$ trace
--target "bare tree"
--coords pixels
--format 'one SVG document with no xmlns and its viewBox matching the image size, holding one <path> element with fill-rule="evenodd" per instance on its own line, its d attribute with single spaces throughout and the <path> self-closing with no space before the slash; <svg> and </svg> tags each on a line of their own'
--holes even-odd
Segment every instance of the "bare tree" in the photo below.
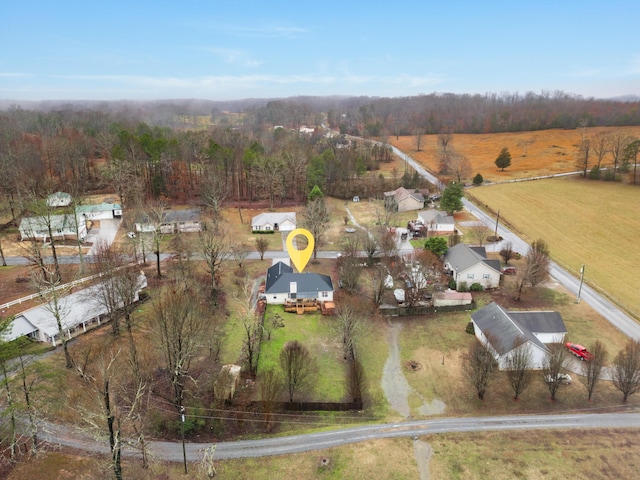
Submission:
<svg viewBox="0 0 640 480">
<path fill-rule="evenodd" d="M 221 230 L 206 229 L 198 233 L 198 238 L 199 248 L 205 263 L 205 268 L 210 278 L 210 293 L 212 297 L 215 296 L 217 288 L 217 279 L 223 262 L 230 253 L 231 249 L 231 244 L 225 232 Z"/>
<path fill-rule="evenodd" d="M 523 150 L 522 157 L 526 157 L 527 155 L 528 148 L 536 141 L 535 138 L 531 138 L 527 139 L 524 139 L 518 142 L 517 146 L 522 148 Z"/>
<path fill-rule="evenodd" d="M 156 263 L 157 277 L 162 278 L 160 257 L 162 244 L 165 237 L 164 228 L 163 228 L 166 206 L 161 202 L 157 202 L 156 204 L 147 208 L 146 217 L 150 222 L 152 226 L 151 236 L 152 238 L 153 252 L 156 256 Z"/>
<path fill-rule="evenodd" d="M 382 303 L 385 290 L 385 280 L 387 273 L 383 267 L 379 266 L 371 270 L 370 278 L 372 293 L 372 300 L 376 306 Z"/>
<path fill-rule="evenodd" d="M 211 218 L 214 228 L 217 228 L 218 222 L 221 214 L 221 210 L 229 195 L 229 186 L 227 180 L 221 173 L 210 168 L 209 168 L 204 177 L 202 184 L 202 198 L 204 203 L 211 211 Z"/>
<path fill-rule="evenodd" d="M 636 340 L 628 340 L 623 350 L 621 350 L 615 358 L 613 365 L 612 378 L 614 386 L 623 394 L 623 402 L 626 402 L 629 396 L 640 390 L 640 341 Z"/>
<path fill-rule="evenodd" d="M 339 339 L 342 346 L 344 360 L 350 361 L 354 359 L 356 354 L 356 347 L 361 338 L 367 334 L 368 329 L 368 325 L 364 319 L 350 303 L 344 303 L 338 310 L 333 325 L 333 329 L 336 335 Z"/>
<path fill-rule="evenodd" d="M 588 400 L 591 400 L 593 394 L 600 379 L 608 354 L 606 347 L 600 340 L 596 340 L 591 346 L 590 351 L 593 355 L 593 357 L 582 365 L 584 377 L 584 383 L 587 389 L 588 395 Z"/>
<path fill-rule="evenodd" d="M 329 228 L 330 216 L 326 202 L 323 196 L 320 196 L 315 199 L 308 202 L 305 208 L 304 213 L 303 226 L 311 232 L 315 240 L 313 253 L 314 259 L 317 259 L 317 252 L 324 242 L 323 236 Z"/>
<path fill-rule="evenodd" d="M 266 427 L 267 431 L 270 431 L 272 424 L 272 418 L 276 402 L 280 396 L 283 388 L 282 379 L 276 370 L 272 369 L 268 369 L 260 374 L 258 382 L 263 411 L 265 416 Z"/>
<path fill-rule="evenodd" d="M 38 271 L 34 276 L 34 282 L 40 294 L 45 300 L 44 308 L 53 315 L 58 331 L 58 335 L 62 343 L 67 369 L 73 368 L 73 362 L 68 348 L 69 334 L 69 327 L 64 323 L 70 312 L 72 305 L 63 297 L 70 292 L 70 287 L 63 285 L 57 280 L 58 276 L 53 272 L 47 272 L 45 275 Z"/>
<path fill-rule="evenodd" d="M 262 261 L 264 259 L 264 255 L 266 251 L 267 251 L 269 246 L 269 242 L 268 239 L 263 236 L 258 236 L 255 241 L 256 249 L 258 252 L 260 256 L 260 260 Z"/>
<path fill-rule="evenodd" d="M 453 134 L 446 132 L 438 134 L 437 141 L 437 145 L 439 168 L 439 174 L 450 174 L 451 160 L 454 155 L 453 140 Z"/>
<path fill-rule="evenodd" d="M 239 269 L 242 269 L 245 261 L 249 254 L 249 250 L 247 246 L 243 244 L 234 244 L 231 248 L 231 255 Z"/>
<path fill-rule="evenodd" d="M 515 253 L 513 250 L 512 243 L 508 241 L 500 251 L 499 253 L 506 265 L 507 264 L 508 265 L 510 260 L 514 258 L 515 257 Z"/>
<path fill-rule="evenodd" d="M 551 397 L 551 401 L 556 401 L 556 395 L 561 383 L 561 377 L 560 375 L 566 367 L 567 361 L 567 351 L 565 347 L 562 343 L 553 343 L 548 345 L 548 352 L 543 362 L 543 366 L 542 371 L 544 380 L 547 384 Z"/>
<path fill-rule="evenodd" d="M 289 401 L 293 401 L 294 395 L 299 392 L 311 382 L 313 374 L 315 370 L 315 365 L 310 353 L 306 347 L 298 341 L 294 340 L 286 343 L 281 352 L 279 358 L 280 364 L 283 374 L 284 384 L 288 394 Z"/>
<path fill-rule="evenodd" d="M 492 233 L 492 231 L 485 223 L 479 222 L 471 227 L 469 231 L 469 235 L 473 243 L 481 247 L 483 246 L 487 239 Z"/>
<path fill-rule="evenodd" d="M 349 363 L 347 368 L 346 387 L 347 393 L 353 402 L 363 402 L 364 393 L 367 388 L 367 378 L 365 369 L 358 359 L 354 358 Z"/>
<path fill-rule="evenodd" d="M 582 176 L 586 179 L 590 163 L 590 156 L 592 152 L 590 139 L 584 138 L 578 145 L 578 149 L 576 155 L 576 167 L 582 171 Z"/>
<path fill-rule="evenodd" d="M 533 357 L 531 349 L 529 345 L 524 343 L 522 338 L 515 342 L 520 345 L 513 350 L 509 357 L 509 359 L 506 372 L 509 384 L 514 392 L 514 399 L 518 400 L 521 394 L 530 384 L 533 378 L 533 374 L 532 370 L 533 364 Z"/>
<path fill-rule="evenodd" d="M 464 155 L 457 152 L 454 152 L 449 155 L 448 168 L 448 173 L 454 176 L 457 182 L 462 183 L 466 179 L 470 177 L 472 172 L 472 167 L 470 162 L 468 158 Z"/>
<path fill-rule="evenodd" d="M 161 351 L 165 370 L 172 388 L 172 401 L 177 413 L 180 413 L 184 398 L 185 383 L 189 378 L 189 371 L 191 362 L 199 353 L 206 344 L 212 321 L 210 317 L 204 314 L 201 307 L 202 303 L 199 291 L 192 285 L 186 285 L 181 282 L 165 286 L 152 306 L 151 328 L 157 344 Z"/>
<path fill-rule="evenodd" d="M 533 289 L 539 284 L 547 280 L 549 276 L 550 263 L 549 252 L 547 245 L 543 240 L 535 240 L 532 244 L 526 256 L 523 268 L 519 269 L 516 274 L 516 300 L 520 300 L 522 294 L 526 285 L 530 285 Z"/>
<path fill-rule="evenodd" d="M 479 400 L 484 400 L 485 394 L 489 384 L 496 374 L 498 365 L 490 349 L 485 344 L 475 339 L 470 345 L 468 351 L 462 355 L 462 368 L 465 378 L 472 384 L 476 391 Z"/>
<path fill-rule="evenodd" d="M 369 267 L 373 266 L 375 259 L 376 254 L 379 252 L 379 248 L 376 236 L 369 232 L 366 232 L 366 235 L 363 236 L 362 243 L 362 247 L 367 256 L 367 263 Z"/>
<path fill-rule="evenodd" d="M 362 270 L 361 264 L 363 260 L 358 257 L 360 248 L 360 243 L 359 236 L 346 236 L 342 243 L 342 254 L 337 262 L 338 266 L 338 272 L 343 286 L 348 292 L 353 293 L 357 291 Z"/>
</svg>

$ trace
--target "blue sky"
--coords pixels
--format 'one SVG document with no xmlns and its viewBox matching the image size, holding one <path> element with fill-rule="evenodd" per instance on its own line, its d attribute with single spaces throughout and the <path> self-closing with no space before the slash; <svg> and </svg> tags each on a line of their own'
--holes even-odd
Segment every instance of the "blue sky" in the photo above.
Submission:
<svg viewBox="0 0 640 480">
<path fill-rule="evenodd" d="M 282 97 L 301 95 L 362 95 L 399 97 L 434 92 L 470 93 L 563 91 L 588 97 L 608 97 L 640 93 L 640 4 L 637 0 L 582 1 L 564 0 L 527 2 L 513 1 L 376 1 L 180 0 L 77 1 L 67 0 L 1 0 L 0 15 L 0 99 L 29 100 L 59 99 L 82 100 L 197 98 L 216 100 Z"/>
</svg>

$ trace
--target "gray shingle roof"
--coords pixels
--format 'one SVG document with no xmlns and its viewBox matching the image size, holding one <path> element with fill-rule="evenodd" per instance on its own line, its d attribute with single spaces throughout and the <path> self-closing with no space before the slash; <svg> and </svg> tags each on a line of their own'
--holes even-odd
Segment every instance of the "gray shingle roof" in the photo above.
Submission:
<svg viewBox="0 0 640 480">
<path fill-rule="evenodd" d="M 500 265 L 499 260 L 488 260 L 486 257 L 486 253 L 484 247 L 471 247 L 464 243 L 460 243 L 448 249 L 444 256 L 444 258 L 456 271 L 461 272 L 479 263 L 484 263 L 499 272 L 500 272 Z"/>
<path fill-rule="evenodd" d="M 494 302 L 471 314 L 472 320 L 488 339 L 498 354 L 503 355 L 525 342 L 530 341 L 545 350 L 548 349 L 533 333 L 566 333 L 566 328 L 559 312 L 541 311 L 528 311 L 510 312 L 504 309 Z"/>
<path fill-rule="evenodd" d="M 279 262 L 268 269 L 265 290 L 265 294 L 289 293 L 291 281 L 297 283 L 297 288 L 298 296 L 302 296 L 305 294 L 311 294 L 315 297 L 319 291 L 333 291 L 333 285 L 330 276 L 314 273 L 293 273 L 293 268 L 281 262 Z"/>
</svg>

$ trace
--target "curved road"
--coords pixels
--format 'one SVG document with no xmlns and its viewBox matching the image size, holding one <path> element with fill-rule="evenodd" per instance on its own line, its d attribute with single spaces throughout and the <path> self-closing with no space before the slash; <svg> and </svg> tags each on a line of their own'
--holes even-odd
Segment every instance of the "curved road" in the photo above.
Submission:
<svg viewBox="0 0 640 480">
<path fill-rule="evenodd" d="M 451 418 L 370 425 L 330 431 L 265 439 L 216 443 L 215 459 L 246 458 L 289 454 L 329 448 L 347 444 L 383 438 L 414 437 L 441 433 L 481 431 L 548 429 L 640 428 L 640 412 L 627 413 L 579 414 L 501 416 L 481 417 Z M 56 444 L 101 453 L 108 453 L 108 442 L 97 443 L 93 437 L 72 433 L 67 428 L 57 425 L 49 424 L 40 436 L 44 440 Z M 148 442 L 150 453 L 158 458 L 178 462 L 183 460 L 182 444 L 177 442 L 158 442 Z M 204 450 L 211 444 L 201 443 L 187 443 L 185 447 L 187 460 L 191 462 L 201 460 Z M 137 455 L 136 451 L 128 450 L 124 454 Z"/>
<path fill-rule="evenodd" d="M 630 317 L 611 302 L 584 283 L 581 290 L 580 299 L 592 307 L 596 311 L 627 336 L 635 340 L 640 340 L 640 324 Z M 552 277 L 577 297 L 580 286 L 580 280 L 555 263 L 551 261 L 550 273 Z M 504 239 L 501 243 L 511 243 L 515 251 L 526 253 L 529 249 L 529 245 L 515 234 L 500 224 L 498 230 L 498 235 Z M 445 187 L 438 179 L 426 170 L 412 158 L 396 148 L 392 147 L 395 154 L 409 164 L 422 176 L 441 189 Z M 465 198 L 463 198 L 464 207 L 472 214 L 486 225 L 495 225 L 495 220 Z M 500 243 L 495 248 L 500 249 Z"/>
</svg>

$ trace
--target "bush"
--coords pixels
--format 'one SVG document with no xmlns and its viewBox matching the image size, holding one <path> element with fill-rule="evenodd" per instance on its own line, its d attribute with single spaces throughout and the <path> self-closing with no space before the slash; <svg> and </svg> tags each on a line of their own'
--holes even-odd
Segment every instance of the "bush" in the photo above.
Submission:
<svg viewBox="0 0 640 480">
<path fill-rule="evenodd" d="M 469 334 L 475 334 L 474 326 L 472 321 L 469 321 L 465 329 L 465 332 Z"/>
<path fill-rule="evenodd" d="M 450 279 L 448 284 L 448 288 L 452 290 L 456 290 L 456 283 L 454 279 Z"/>
<path fill-rule="evenodd" d="M 484 287 L 479 283 L 475 282 L 469 287 L 469 291 L 476 292 L 483 291 L 484 289 Z"/>
<path fill-rule="evenodd" d="M 273 230 L 253 230 L 252 233 L 255 234 L 275 234 L 275 231 Z"/>
<path fill-rule="evenodd" d="M 458 285 L 457 291 L 461 292 L 465 292 L 469 291 L 467 283 L 467 282 L 462 281 L 464 282 L 460 282 Z"/>
<path fill-rule="evenodd" d="M 479 173 L 477 173 L 473 179 L 472 181 L 473 185 L 481 185 L 483 182 L 483 176 Z"/>
</svg>

